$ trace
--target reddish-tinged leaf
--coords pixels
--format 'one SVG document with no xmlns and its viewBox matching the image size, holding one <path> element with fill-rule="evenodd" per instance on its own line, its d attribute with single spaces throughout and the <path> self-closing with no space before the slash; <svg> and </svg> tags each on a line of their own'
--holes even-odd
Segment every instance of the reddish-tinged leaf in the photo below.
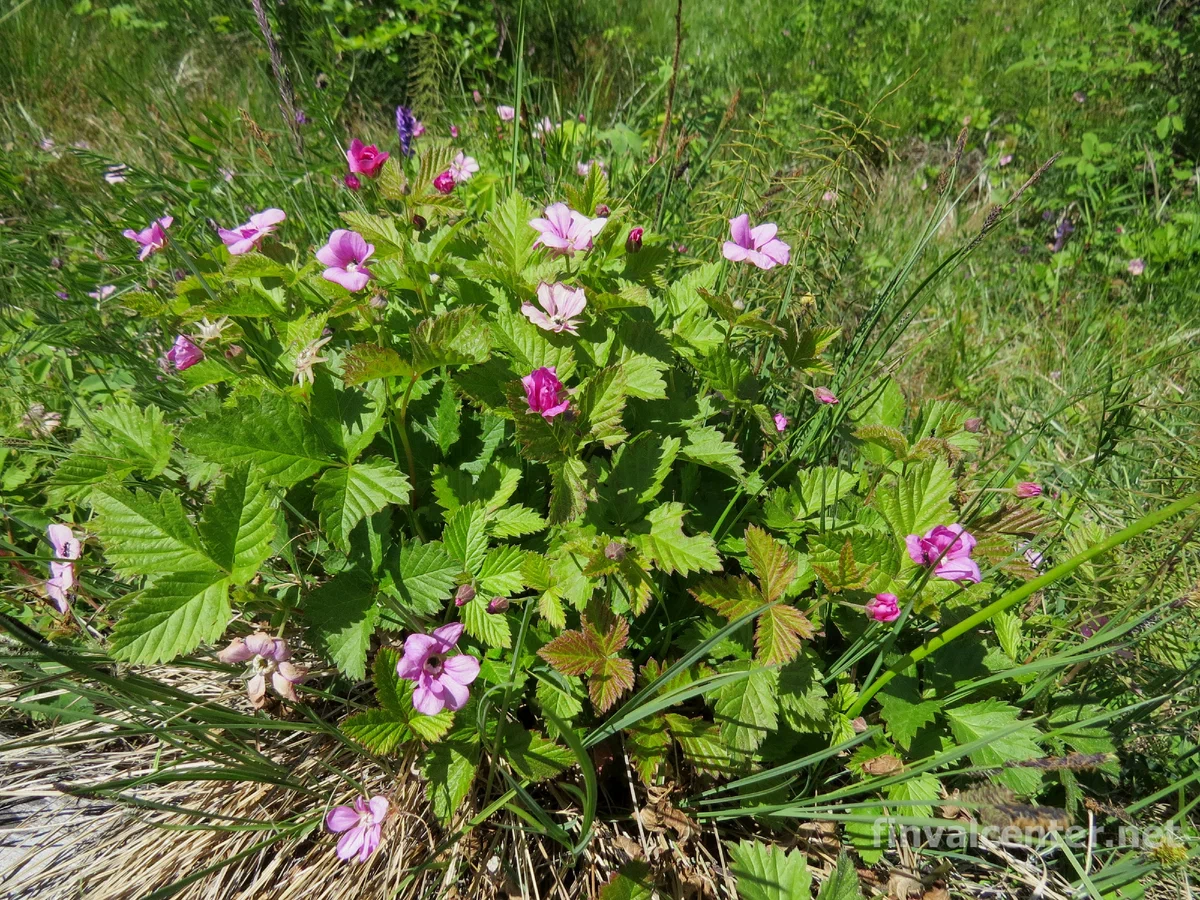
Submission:
<svg viewBox="0 0 1200 900">
<path fill-rule="evenodd" d="M 781 597 L 797 578 L 798 566 L 794 553 L 761 528 L 751 525 L 745 531 L 745 542 L 752 569 L 757 577 L 765 600 L 771 602 Z"/>
<path fill-rule="evenodd" d="M 697 601 L 713 609 L 730 621 L 739 618 L 763 605 L 763 600 L 758 590 L 746 576 L 720 578 L 706 578 L 695 588 L 690 591 Z"/>
<path fill-rule="evenodd" d="M 789 605 L 781 604 L 766 610 L 758 619 L 755 636 L 755 642 L 759 660 L 767 665 L 788 663 L 797 656 L 801 648 L 801 641 L 812 637 L 814 632 L 810 621 L 797 609 Z"/>
<path fill-rule="evenodd" d="M 605 656 L 590 635 L 584 632 L 568 630 L 564 632 L 539 650 L 538 654 L 556 670 L 565 675 L 583 675 L 591 672 L 604 661 Z"/>
<path fill-rule="evenodd" d="M 591 633 L 596 646 L 600 649 L 603 655 L 608 656 L 615 655 L 627 645 L 629 636 L 629 627 L 627 621 L 622 618 L 617 618 L 613 628 L 607 635 L 601 635 L 589 621 L 584 621 L 585 630 Z"/>
<path fill-rule="evenodd" d="M 597 712 L 602 714 L 608 711 L 622 695 L 632 688 L 634 681 L 632 661 L 619 657 L 607 657 L 588 680 L 589 695 Z"/>
</svg>

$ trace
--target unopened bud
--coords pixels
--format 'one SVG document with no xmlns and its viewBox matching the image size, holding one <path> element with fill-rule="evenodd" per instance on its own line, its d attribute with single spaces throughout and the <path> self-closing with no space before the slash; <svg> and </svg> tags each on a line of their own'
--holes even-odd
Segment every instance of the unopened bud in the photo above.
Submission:
<svg viewBox="0 0 1200 900">
<path fill-rule="evenodd" d="M 627 253 L 636 253 L 641 251 L 644 232 L 644 229 L 640 227 L 634 227 L 630 232 L 626 242 L 626 249 Z"/>
<path fill-rule="evenodd" d="M 358 191 L 361 187 L 361 182 L 356 175 L 352 173 L 349 173 L 344 176 L 343 180 L 344 186 L 353 191 Z"/>
<path fill-rule="evenodd" d="M 416 230 L 421 231 L 427 227 L 427 221 L 422 215 L 414 215 L 412 218 L 412 225 Z"/>
<path fill-rule="evenodd" d="M 477 89 L 474 90 L 472 95 L 474 103 L 478 104 L 482 103 L 482 93 Z"/>
<path fill-rule="evenodd" d="M 370 308 L 381 310 L 386 308 L 388 304 L 387 298 L 384 296 L 382 292 L 376 292 L 371 297 L 369 301 Z"/>
<path fill-rule="evenodd" d="M 982 429 L 983 422 L 982 418 L 969 418 L 964 423 L 964 429 L 970 433 L 979 433 Z"/>
<path fill-rule="evenodd" d="M 496 596 L 487 605 L 486 609 L 489 614 L 499 614 L 504 612 L 510 607 L 510 602 L 507 598 Z"/>
<path fill-rule="evenodd" d="M 598 203 L 595 208 L 595 215 L 599 217 L 606 217 L 610 215 L 611 211 L 609 205 L 602 203 Z"/>
<path fill-rule="evenodd" d="M 225 350 L 225 355 L 227 359 L 233 359 L 239 356 L 243 353 L 243 349 L 240 345 L 232 344 Z"/>
<path fill-rule="evenodd" d="M 619 561 L 624 559 L 627 553 L 626 548 L 619 542 L 613 541 L 608 544 L 604 550 L 604 554 L 606 558 L 612 561 Z"/>
<path fill-rule="evenodd" d="M 864 718 L 860 716 L 851 721 L 851 726 L 856 734 L 862 734 L 867 730 L 868 726 Z"/>
<path fill-rule="evenodd" d="M 469 584 L 463 584 L 457 590 L 455 596 L 455 606 L 461 607 L 472 601 L 477 594 L 473 586 Z"/>
</svg>

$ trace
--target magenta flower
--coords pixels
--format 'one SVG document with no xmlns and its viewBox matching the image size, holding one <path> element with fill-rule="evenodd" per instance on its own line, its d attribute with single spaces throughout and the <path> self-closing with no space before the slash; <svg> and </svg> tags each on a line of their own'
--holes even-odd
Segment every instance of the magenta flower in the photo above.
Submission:
<svg viewBox="0 0 1200 900">
<path fill-rule="evenodd" d="M 349 189 L 353 191 L 358 191 L 361 187 L 361 182 L 356 175 L 349 173 L 343 177 L 343 184 Z"/>
<path fill-rule="evenodd" d="M 374 251 L 374 247 L 356 232 L 340 229 L 332 231 L 328 243 L 317 251 L 316 258 L 327 267 L 321 275 L 325 280 L 338 284 L 353 293 L 363 289 L 373 275 L 365 264 Z"/>
<path fill-rule="evenodd" d="M 644 229 L 640 227 L 635 227 L 631 229 L 626 242 L 626 252 L 630 254 L 638 253 L 642 248 L 643 243 Z M 601 207 L 597 207 L 598 212 Z M 607 213 L 607 206 L 605 210 Z"/>
<path fill-rule="evenodd" d="M 455 184 L 455 178 L 453 174 L 450 170 L 446 170 L 435 177 L 432 183 L 434 188 L 439 192 L 443 194 L 449 194 L 454 190 Z"/>
<path fill-rule="evenodd" d="M 183 371 L 201 361 L 204 357 L 203 350 L 184 335 L 178 335 L 173 346 L 166 354 L 166 360 L 178 371 Z"/>
<path fill-rule="evenodd" d="M 772 223 L 765 223 L 750 229 L 748 214 L 743 214 L 730 221 L 732 240 L 724 242 L 722 254 L 729 261 L 748 261 L 764 270 L 772 268 L 776 265 L 786 265 L 790 258 L 790 247 L 776 238 L 777 226 Z"/>
<path fill-rule="evenodd" d="M 865 610 L 868 616 L 877 622 L 889 623 L 899 618 L 900 612 L 897 595 L 889 593 L 879 593 L 865 605 Z"/>
<path fill-rule="evenodd" d="M 449 170 L 456 183 L 462 183 L 471 179 L 480 169 L 478 162 L 474 158 L 465 155 L 464 151 L 459 151 L 452 162 Z"/>
<path fill-rule="evenodd" d="M 457 710 L 464 706 L 469 696 L 468 686 L 476 679 L 480 671 L 479 660 L 468 654 L 448 655 L 455 647 L 464 630 L 462 623 L 451 623 L 435 629 L 430 635 L 412 634 L 405 641 L 403 658 L 397 663 L 397 676 L 416 682 L 413 693 L 413 707 L 424 715 L 436 715 L 444 709 Z"/>
<path fill-rule="evenodd" d="M 173 217 L 165 216 L 152 223 L 146 228 L 139 232 L 127 228 L 122 235 L 142 246 L 138 260 L 144 260 L 152 254 L 164 248 L 166 243 L 166 229 L 170 227 L 173 222 Z"/>
<path fill-rule="evenodd" d="M 375 178 L 390 155 L 385 151 L 379 151 L 375 145 L 365 145 L 357 138 L 352 140 L 346 154 L 350 172 L 356 174 L 360 173 L 369 178 Z"/>
<path fill-rule="evenodd" d="M 481 104 L 483 100 L 481 92 L 476 88 L 472 93 L 473 102 L 477 104 Z"/>
<path fill-rule="evenodd" d="M 414 124 L 413 133 L 414 138 L 420 137 L 424 135 L 426 131 L 426 127 L 421 120 L 416 120 Z"/>
<path fill-rule="evenodd" d="M 835 394 L 827 388 L 823 387 L 812 388 L 815 399 L 822 403 L 830 405 L 837 405 L 839 401 Z"/>
<path fill-rule="evenodd" d="M 68 611 L 68 595 L 73 589 L 76 582 L 74 565 L 73 561 L 81 556 L 81 544 L 69 526 L 61 523 L 53 523 L 47 529 L 47 537 L 53 549 L 55 560 L 50 562 L 50 577 L 46 584 L 47 594 L 61 614 Z"/>
<path fill-rule="evenodd" d="M 359 862 L 365 862 L 378 847 L 381 841 L 382 825 L 389 811 L 389 802 L 381 795 L 376 795 L 368 801 L 361 797 L 355 799 L 353 806 L 340 805 L 332 808 L 326 816 L 325 823 L 328 832 L 342 834 L 337 845 L 336 852 L 339 859 L 350 862 L 356 855 Z"/>
<path fill-rule="evenodd" d="M 1015 495 L 1021 499 L 1031 499 L 1040 496 L 1043 492 L 1042 487 L 1036 483 L 1028 482 L 1022 482 L 1017 484 L 1014 490 Z"/>
<path fill-rule="evenodd" d="M 915 534 L 908 535 L 906 539 L 907 550 L 914 563 L 921 566 L 935 566 L 934 574 L 944 580 L 981 582 L 980 568 L 970 555 L 976 544 L 975 538 L 958 523 L 948 526 L 942 525 L 936 526 L 923 537 Z"/>
<path fill-rule="evenodd" d="M 584 251 L 592 249 L 594 237 L 602 230 L 608 218 L 590 219 L 581 213 L 571 210 L 565 203 L 557 203 L 545 208 L 545 217 L 530 220 L 529 224 L 541 233 L 534 243 L 534 247 L 541 244 L 560 254 L 570 256 L 577 251 Z"/>
<path fill-rule="evenodd" d="M 252 703 L 257 707 L 262 707 L 266 691 L 268 678 L 273 689 L 278 695 L 292 701 L 298 701 L 294 686 L 304 679 L 306 672 L 290 663 L 291 653 L 285 640 L 259 632 L 246 638 L 236 638 L 223 650 L 218 653 L 218 659 L 224 664 L 248 663 L 247 693 Z"/>
<path fill-rule="evenodd" d="M 780 433 L 784 432 L 790 424 L 790 419 L 781 413 L 776 413 L 773 417 L 774 424 L 777 432 Z"/>
<path fill-rule="evenodd" d="M 538 301 L 542 308 L 540 310 L 527 300 L 521 305 L 521 312 L 534 324 L 543 330 L 560 333 L 564 331 L 577 335 L 578 316 L 586 306 L 586 300 L 583 288 L 573 288 L 561 283 L 551 285 L 541 282 L 537 289 Z"/>
<path fill-rule="evenodd" d="M 529 375 L 522 378 L 530 411 L 538 413 L 548 420 L 560 415 L 569 408 L 570 401 L 565 388 L 556 375 L 556 367 L 543 367 L 535 370 Z"/>
<path fill-rule="evenodd" d="M 510 606 L 510 602 L 506 597 L 497 596 L 487 603 L 486 611 L 491 615 L 501 614 L 508 610 Z"/>
<path fill-rule="evenodd" d="M 457 126 L 452 124 L 450 127 L 450 136 L 453 138 L 457 138 L 459 135 L 459 130 Z"/>
<path fill-rule="evenodd" d="M 1136 277 L 1142 275 L 1145 269 L 1144 259 L 1136 258 L 1129 261 L 1127 268 L 1130 274 Z"/>
<path fill-rule="evenodd" d="M 265 237 L 273 232 L 278 224 L 286 219 L 286 215 L 281 209 L 270 208 L 251 216 L 249 222 L 238 226 L 234 230 L 218 229 L 219 236 L 231 255 L 241 255 L 258 248 Z"/>
<path fill-rule="evenodd" d="M 497 114 L 501 121 L 507 122 L 515 119 L 516 111 L 514 107 L 506 105 L 497 105 L 496 110 Z"/>
</svg>

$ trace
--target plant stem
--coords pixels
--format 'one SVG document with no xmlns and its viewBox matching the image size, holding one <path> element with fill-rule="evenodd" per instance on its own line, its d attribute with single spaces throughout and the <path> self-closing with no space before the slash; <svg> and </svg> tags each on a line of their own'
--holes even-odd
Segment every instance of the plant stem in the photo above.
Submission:
<svg viewBox="0 0 1200 900">
<path fill-rule="evenodd" d="M 418 495 L 418 484 L 416 474 L 415 460 L 408 431 L 407 416 L 407 407 L 417 380 L 414 376 L 410 381 L 401 402 L 400 413 L 400 437 L 405 451 L 409 478 L 412 485 L 412 493 L 410 501 L 410 507 L 413 511 L 413 524 L 418 536 L 422 541 L 426 540 L 421 528 L 416 511 L 416 502 Z"/>
<path fill-rule="evenodd" d="M 974 629 L 999 613 L 1019 603 L 1036 592 L 1055 583 L 1069 574 L 1081 565 L 1175 516 L 1200 502 L 1200 492 L 1196 492 L 1143 517 L 1133 524 L 1020 587 L 1010 592 L 956 625 L 937 635 L 888 667 L 879 677 L 863 689 L 858 699 L 847 714 L 849 718 L 858 717 L 873 696 L 897 675 L 958 637 Z"/>
</svg>

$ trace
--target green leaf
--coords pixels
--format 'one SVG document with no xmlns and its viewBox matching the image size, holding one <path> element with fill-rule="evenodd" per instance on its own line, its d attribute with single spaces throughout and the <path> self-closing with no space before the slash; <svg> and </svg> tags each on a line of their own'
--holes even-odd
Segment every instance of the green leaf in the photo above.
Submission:
<svg viewBox="0 0 1200 900">
<path fill-rule="evenodd" d="M 245 281 L 256 278 L 277 278 L 286 282 L 290 283 L 294 276 L 291 269 L 259 253 L 251 252 L 233 257 L 225 268 L 224 274 L 227 279 Z"/>
<path fill-rule="evenodd" d="M 276 503 L 252 467 L 242 466 L 231 471 L 223 480 L 204 509 L 198 530 L 211 559 L 237 583 L 244 583 L 254 576 L 263 562 L 270 556 L 276 529 L 275 513 Z"/>
<path fill-rule="evenodd" d="M 683 532 L 683 504 L 671 501 L 653 509 L 640 527 L 646 529 L 630 536 L 632 541 L 642 553 L 655 563 L 656 567 L 667 574 L 677 572 L 685 576 L 697 571 L 718 571 L 722 566 L 714 543 L 709 535 L 686 536 Z"/>
<path fill-rule="evenodd" d="M 534 217 L 534 211 L 530 203 L 519 193 L 514 192 L 509 194 L 503 203 L 492 210 L 483 226 L 485 253 L 507 285 L 515 289 L 521 283 L 521 276 L 531 256 L 537 232 L 529 226 L 529 220 Z"/>
<path fill-rule="evenodd" d="M 193 423 L 184 432 L 184 445 L 198 455 L 224 465 L 251 463 L 269 480 L 288 487 L 314 474 L 331 463 L 323 451 L 316 431 L 298 406 L 285 398 L 268 394 L 256 399 L 244 397 L 237 407 Z"/>
<path fill-rule="evenodd" d="M 356 231 L 368 242 L 375 245 L 377 255 L 385 256 L 401 251 L 407 242 L 398 230 L 393 217 L 386 217 L 358 211 L 344 211 L 338 214 L 351 230 Z"/>
<path fill-rule="evenodd" d="M 116 447 L 121 458 L 131 463 L 135 469 L 148 477 L 155 477 L 161 474 L 169 462 L 171 448 L 174 440 L 174 431 L 164 424 L 162 410 L 151 404 L 139 407 L 129 403 L 117 402 L 91 414 L 91 420 Z"/>
<path fill-rule="evenodd" d="M 670 369 L 669 364 L 644 354 L 634 354 L 630 358 L 622 360 L 619 364 L 626 378 L 626 389 L 629 396 L 644 400 L 667 399 L 666 383 L 661 374 Z"/>
<path fill-rule="evenodd" d="M 459 812 L 475 780 L 479 755 L 478 745 L 459 741 L 444 741 L 433 746 L 424 758 L 423 774 L 427 780 L 427 790 L 435 815 L 443 825 L 448 824 L 455 813 Z"/>
<path fill-rule="evenodd" d="M 522 469 L 503 460 L 495 460 L 476 473 L 470 473 L 457 466 L 439 465 L 435 471 L 433 487 L 438 504 L 449 513 L 464 505 L 477 502 L 490 514 L 494 513 L 508 502 L 520 483 Z"/>
<path fill-rule="evenodd" d="M 644 433 L 621 445 L 615 453 L 611 470 L 606 479 L 607 488 L 605 495 L 611 505 L 612 514 L 618 523 L 628 523 L 640 518 L 642 505 L 654 501 L 669 473 L 680 448 L 680 439 L 672 437 L 658 438 L 655 434 Z"/>
<path fill-rule="evenodd" d="M 645 861 L 635 860 L 622 865 L 599 890 L 599 900 L 651 900 L 655 896 L 654 883 L 649 864 Z M 594 172 L 599 167 L 593 167 Z"/>
<path fill-rule="evenodd" d="M 410 338 L 413 370 L 418 375 L 443 366 L 471 365 L 484 362 L 489 356 L 491 345 L 490 333 L 480 314 L 482 308 L 475 306 L 461 306 L 438 316 L 422 320 L 412 329 Z"/>
<path fill-rule="evenodd" d="M 343 380 L 347 386 L 358 385 L 372 380 L 393 377 L 415 377 L 411 365 L 405 361 L 392 349 L 373 344 L 358 344 L 351 348 L 343 357 Z"/>
<path fill-rule="evenodd" d="M 543 530 L 548 526 L 548 522 L 535 511 L 525 506 L 518 505 L 506 507 L 495 512 L 488 521 L 488 531 L 490 535 L 499 538 L 514 538 L 536 533 Z"/>
<path fill-rule="evenodd" d="M 329 447 L 345 462 L 353 462 L 370 444 L 384 426 L 387 404 L 386 393 L 382 383 L 374 382 L 364 389 L 346 388 L 335 378 L 323 372 L 318 374 L 313 387 L 311 403 L 311 422 Z"/>
<path fill-rule="evenodd" d="M 634 682 L 632 663 L 617 654 L 627 644 L 629 633 L 628 623 L 623 619 L 617 618 L 610 633 L 602 634 L 583 616 L 581 631 L 565 631 L 538 651 L 539 655 L 557 671 L 565 675 L 589 675 L 588 689 L 593 705 L 601 715 L 613 706 L 622 694 L 632 688 Z"/>
<path fill-rule="evenodd" d="M 106 560 L 118 573 L 128 577 L 168 575 L 179 572 L 197 572 L 216 568 L 188 519 L 177 494 L 164 493 L 156 500 L 143 490 L 135 493 L 113 485 L 103 485 L 92 493 L 92 506 L 97 514 L 96 529 L 106 551 Z"/>
<path fill-rule="evenodd" d="M 621 422 L 628 394 L 625 373 L 619 366 L 600 370 L 584 383 L 577 395 L 581 430 L 589 440 L 601 441 L 606 447 L 611 447 L 623 441 L 628 435 Z"/>
<path fill-rule="evenodd" d="M 999 735 L 1004 730 L 1018 723 L 1020 710 L 995 698 L 946 709 L 944 713 L 954 736 L 960 745 L 982 739 L 987 743 L 969 755 L 973 763 L 985 767 L 1002 767 L 1007 763 L 1037 758 L 1043 755 L 1038 741 L 1039 733 L 1036 727 L 1029 723 L 1009 734 Z M 1018 782 L 1036 789 L 1042 779 L 1036 770 L 1008 769 L 1005 781 L 1015 777 Z M 1017 790 L 1019 784 L 1011 784 Z"/>
<path fill-rule="evenodd" d="M 899 816 L 930 817 L 933 815 L 933 804 L 940 801 L 942 797 L 941 781 L 929 772 L 917 775 L 912 775 L 887 787 L 887 796 L 892 801 L 910 801 L 908 803 L 894 807 L 892 813 Z"/>
<path fill-rule="evenodd" d="M 783 664 L 791 661 L 799 654 L 803 640 L 812 639 L 814 632 L 812 625 L 804 614 L 794 607 L 781 603 L 764 611 L 756 620 L 755 643 L 758 661 L 768 665 Z"/>
<path fill-rule="evenodd" d="M 355 569 L 338 575 L 309 594 L 304 601 L 304 615 L 310 627 L 308 633 L 321 650 L 328 656 L 347 677 L 358 680 L 365 677 L 367 651 L 379 617 L 379 608 L 373 596 L 373 586 L 369 577 Z"/>
<path fill-rule="evenodd" d="M 680 457 L 724 473 L 738 479 L 744 476 L 745 471 L 743 462 L 734 444 L 725 440 L 724 435 L 714 427 L 692 428 L 686 433 L 684 443 L 679 452 Z"/>
<path fill-rule="evenodd" d="M 435 415 L 431 420 L 431 433 L 443 455 L 449 454 L 450 449 L 458 442 L 460 435 L 460 422 L 459 401 L 450 386 L 449 382 L 443 382 Z"/>
<path fill-rule="evenodd" d="M 828 707 L 826 691 L 821 682 L 821 675 L 807 655 L 802 655 L 779 670 L 779 697 L 782 712 L 789 725 L 798 732 L 810 731 L 821 725 L 826 715 Z"/>
<path fill-rule="evenodd" d="M 745 533 L 745 543 L 752 570 L 757 578 L 765 601 L 771 602 L 785 595 L 796 579 L 798 572 L 798 565 L 794 552 L 758 526 L 749 525 Z"/>
<path fill-rule="evenodd" d="M 671 736 L 678 742 L 684 759 L 697 770 L 717 777 L 729 774 L 733 768 L 728 747 L 722 741 L 719 725 L 694 718 L 689 718 L 669 712 L 664 719 Z"/>
<path fill-rule="evenodd" d="M 747 676 L 724 685 L 719 689 L 714 707 L 714 717 L 719 725 L 722 739 L 727 746 L 746 752 L 753 752 L 778 725 L 778 671 L 762 667 L 748 660 L 738 660 L 723 668 L 723 672 L 750 672 Z"/>
<path fill-rule="evenodd" d="M 522 569 L 527 553 L 519 548 L 511 546 L 504 546 L 489 551 L 478 573 L 481 588 L 484 594 L 510 596 L 522 590 L 525 586 Z"/>
<path fill-rule="evenodd" d="M 456 578 L 463 568 L 447 554 L 440 542 L 422 543 L 414 541 L 404 545 L 399 552 L 399 581 L 397 588 L 403 600 L 417 614 L 431 616 L 440 613 L 455 590 Z"/>
<path fill-rule="evenodd" d="M 776 845 L 764 844 L 758 841 L 744 840 L 736 845 L 729 845 L 731 860 L 731 872 L 734 877 L 738 896 L 743 900 L 810 900 L 811 875 L 808 870 L 804 853 L 800 850 L 787 851 Z"/>
<path fill-rule="evenodd" d="M 462 571 L 475 574 L 480 571 L 487 553 L 487 514 L 477 502 L 457 508 L 450 516 L 443 534 L 444 548 L 447 553 L 462 566 Z"/>
<path fill-rule="evenodd" d="M 537 732 L 515 723 L 510 723 L 504 728 L 503 741 L 503 756 L 517 774 L 531 782 L 538 782 L 558 774 L 576 762 L 572 751 L 546 738 Z"/>
<path fill-rule="evenodd" d="M 229 599 L 229 580 L 214 568 L 187 571 L 162 577 L 138 596 L 124 612 L 111 635 L 111 653 L 116 659 L 143 664 L 167 662 L 192 651 L 202 643 L 216 641 L 224 631 L 232 615 Z"/>
<path fill-rule="evenodd" d="M 575 357 L 568 337 L 545 332 L 533 325 L 527 318 L 504 307 L 497 312 L 491 326 L 495 346 L 510 358 L 514 375 L 524 376 L 536 369 L 544 367 L 554 368 L 558 379 L 566 384 L 576 369 Z"/>
<path fill-rule="evenodd" d="M 585 463 L 580 458 L 571 458 L 549 464 L 552 486 L 549 510 L 549 521 L 555 524 L 573 521 L 583 515 L 586 510 L 589 496 L 594 491 L 589 484 L 589 472 Z"/>
<path fill-rule="evenodd" d="M 862 900 L 857 871 L 855 866 L 849 855 L 843 852 L 839 856 L 835 866 L 829 877 L 820 887 L 816 900 Z"/>
<path fill-rule="evenodd" d="M 333 544 L 348 553 L 350 533 L 363 518 L 379 511 L 389 504 L 403 505 L 409 499 L 410 487 L 407 477 L 400 473 L 391 462 L 379 457 L 374 457 L 360 462 L 328 469 L 316 483 L 314 505 L 320 516 L 320 525 Z"/>
<path fill-rule="evenodd" d="M 413 733 L 406 722 L 386 709 L 370 709 L 350 716 L 341 723 L 339 730 L 348 737 L 366 747 L 374 753 L 381 755 L 391 754 L 403 743 L 412 739 Z"/>
<path fill-rule="evenodd" d="M 469 635 L 491 647 L 509 648 L 512 644 L 511 628 L 506 613 L 488 613 L 487 608 L 489 598 L 480 595 L 458 609 L 459 617 Z"/>
<path fill-rule="evenodd" d="M 948 499 L 955 488 L 955 480 L 946 463 L 940 458 L 908 466 L 904 474 L 891 483 L 881 485 L 876 492 L 875 505 L 887 520 L 898 540 L 902 543 L 908 534 L 923 534 L 936 525 L 951 524 L 954 520 Z"/>
</svg>

